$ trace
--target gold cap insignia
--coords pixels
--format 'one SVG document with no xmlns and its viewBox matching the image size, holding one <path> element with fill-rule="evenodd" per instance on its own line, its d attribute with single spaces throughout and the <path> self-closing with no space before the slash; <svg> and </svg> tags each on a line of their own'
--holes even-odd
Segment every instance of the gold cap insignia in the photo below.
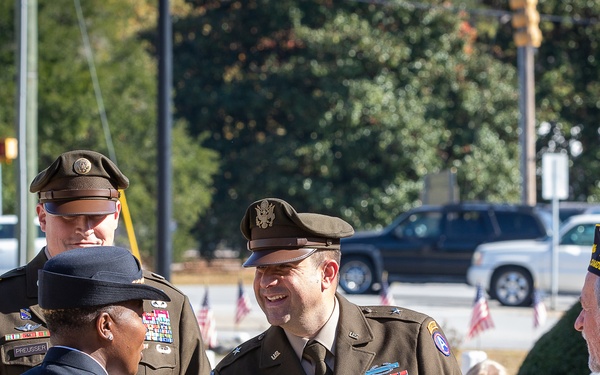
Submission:
<svg viewBox="0 0 600 375">
<path fill-rule="evenodd" d="M 91 163 L 88 159 L 84 158 L 80 158 L 75 161 L 73 165 L 73 169 L 77 174 L 84 175 L 90 172 L 92 167 Z"/>
<path fill-rule="evenodd" d="M 256 220 L 256 225 L 260 228 L 265 229 L 268 227 L 272 226 L 273 222 L 275 218 L 274 209 L 275 208 L 274 204 L 270 204 L 266 199 L 261 201 L 259 205 L 255 208 L 257 213 Z"/>
</svg>

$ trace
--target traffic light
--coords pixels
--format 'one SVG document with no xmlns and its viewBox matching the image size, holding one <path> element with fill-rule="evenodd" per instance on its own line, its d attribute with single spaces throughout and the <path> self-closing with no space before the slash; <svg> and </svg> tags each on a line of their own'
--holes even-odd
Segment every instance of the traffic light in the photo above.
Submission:
<svg viewBox="0 0 600 375">
<path fill-rule="evenodd" d="M 0 138 L 0 161 L 10 161 L 16 159 L 18 155 L 18 142 L 16 138 Z"/>
<path fill-rule="evenodd" d="M 540 16 L 536 8 L 538 0 L 509 0 L 509 6 L 514 12 L 512 18 L 512 24 L 515 29 L 514 38 L 515 44 L 519 47 L 529 46 L 538 47 L 541 45 L 542 37 L 541 31 L 539 28 Z"/>
</svg>

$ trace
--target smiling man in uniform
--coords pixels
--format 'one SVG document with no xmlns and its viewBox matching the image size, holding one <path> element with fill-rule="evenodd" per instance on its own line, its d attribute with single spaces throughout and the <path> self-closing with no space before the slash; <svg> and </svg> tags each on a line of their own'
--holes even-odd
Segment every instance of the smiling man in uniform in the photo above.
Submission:
<svg viewBox="0 0 600 375">
<path fill-rule="evenodd" d="M 255 267 L 254 290 L 257 301 L 271 325 L 267 331 L 237 347 L 216 366 L 213 373 L 224 375 L 249 373 L 293 375 L 359 374 L 446 375 L 460 375 L 461 371 L 441 329 L 433 319 L 421 313 L 394 306 L 357 306 L 336 292 L 339 278 L 340 252 L 340 238 L 352 236 L 354 229 L 340 218 L 313 213 L 299 213 L 287 202 L 274 198 L 267 198 L 250 204 L 241 223 L 241 230 L 248 243 L 248 249 L 253 252 L 243 266 Z"/>
</svg>

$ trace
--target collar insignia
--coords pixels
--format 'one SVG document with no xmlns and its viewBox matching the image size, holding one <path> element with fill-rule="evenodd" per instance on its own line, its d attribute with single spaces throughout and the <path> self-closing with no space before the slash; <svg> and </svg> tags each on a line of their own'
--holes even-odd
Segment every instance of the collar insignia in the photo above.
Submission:
<svg viewBox="0 0 600 375">
<path fill-rule="evenodd" d="M 392 309 L 390 312 L 391 314 L 395 314 L 399 315 L 401 311 L 400 309 L 396 308 Z"/>
<path fill-rule="evenodd" d="M 238 347 L 234 348 L 234 350 L 232 352 L 234 356 L 238 354 L 239 352 L 240 354 L 241 348 L 239 345 Z"/>
<path fill-rule="evenodd" d="M 275 351 L 271 356 L 271 359 L 274 360 L 280 355 L 280 352 L 279 351 Z"/>
</svg>

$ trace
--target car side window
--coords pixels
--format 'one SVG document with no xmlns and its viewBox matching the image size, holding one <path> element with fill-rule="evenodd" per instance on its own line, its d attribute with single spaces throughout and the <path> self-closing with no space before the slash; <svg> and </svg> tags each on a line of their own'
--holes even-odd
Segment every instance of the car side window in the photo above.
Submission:
<svg viewBox="0 0 600 375">
<path fill-rule="evenodd" d="M 446 227 L 445 231 L 447 238 L 457 238 L 472 237 L 474 236 L 478 237 L 487 235 L 487 231 L 485 223 L 485 219 L 486 213 L 478 211 L 452 211 L 447 213 L 446 220 Z"/>
<path fill-rule="evenodd" d="M 15 225 L 13 224 L 0 224 L 0 239 L 10 239 L 15 238 Z"/>
<path fill-rule="evenodd" d="M 591 246 L 594 241 L 594 236 L 595 224 L 580 224 L 570 229 L 560 240 L 560 244 L 565 245 Z"/>
<path fill-rule="evenodd" d="M 440 227 L 442 215 L 440 212 L 419 212 L 411 215 L 399 224 L 394 231 L 395 235 L 402 238 L 420 238 L 437 237 L 440 233 Z"/>
<path fill-rule="evenodd" d="M 513 236 L 520 236 L 535 237 L 543 235 L 540 231 L 538 224 L 532 216 L 528 214 L 517 212 L 496 212 L 495 215 L 502 234 L 508 237 Z"/>
</svg>

